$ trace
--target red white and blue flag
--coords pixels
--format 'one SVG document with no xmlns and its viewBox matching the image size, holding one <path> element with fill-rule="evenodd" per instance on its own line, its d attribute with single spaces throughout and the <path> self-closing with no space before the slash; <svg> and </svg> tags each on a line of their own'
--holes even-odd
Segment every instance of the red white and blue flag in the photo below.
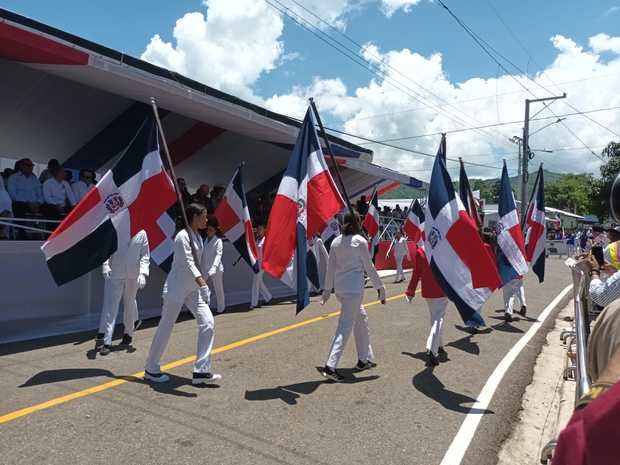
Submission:
<svg viewBox="0 0 620 465">
<path fill-rule="evenodd" d="M 372 195 L 368 210 L 365 216 L 362 224 L 363 228 L 367 231 L 369 237 L 372 238 L 378 237 L 380 228 L 380 222 L 378 204 L 378 196 L 376 188 Z"/>
<path fill-rule="evenodd" d="M 255 239 L 242 179 L 242 168 L 240 165 L 235 172 L 230 182 L 225 191 L 224 196 L 214 213 L 218 221 L 220 229 L 227 239 L 233 244 L 240 255 L 255 273 L 259 273 L 259 266 L 257 261 L 258 251 Z"/>
<path fill-rule="evenodd" d="M 149 115 L 114 167 L 103 176 L 94 189 L 90 190 L 52 234 L 42 247 L 50 271 L 58 286 L 67 283 L 101 266 L 117 249 L 119 244 L 127 244 L 131 238 L 142 229 L 147 233 L 151 257 L 157 264 L 165 266 L 171 259 L 173 248 L 172 238 L 175 228 L 174 222 L 166 211 L 178 200 L 171 180 L 163 167 L 159 150 L 158 132 L 154 117 Z"/>
<path fill-rule="evenodd" d="M 424 211 L 418 199 L 415 199 L 408 211 L 408 215 L 404 223 L 403 228 L 408 239 L 414 242 L 419 246 L 423 243 L 425 216 Z"/>
<path fill-rule="evenodd" d="M 278 279 L 283 279 L 293 259 L 296 259 L 294 269 L 297 292 L 297 313 L 309 304 L 309 293 L 307 279 L 308 272 L 307 263 L 308 248 L 307 241 L 315 235 L 322 233 L 333 217 L 344 208 L 344 202 L 327 167 L 315 128 L 315 123 L 311 108 L 309 107 L 301 127 L 286 170 L 282 179 L 269 216 L 262 263 L 263 269 Z"/>
<path fill-rule="evenodd" d="M 424 246 L 431 270 L 437 282 L 456 307 L 467 326 L 477 327 L 486 325 L 479 312 L 492 290 L 499 288 L 500 281 L 495 264 L 485 249 L 474 220 L 467 213 L 460 199 L 455 193 L 452 181 L 446 168 L 443 156 L 437 153 L 432 172 L 425 218 L 425 241 Z"/>
<path fill-rule="evenodd" d="M 327 251 L 329 252 L 332 243 L 334 239 L 340 235 L 340 227 L 337 218 L 331 218 L 328 223 L 325 229 L 321 232 L 320 236 Z"/>
<path fill-rule="evenodd" d="M 525 254 L 524 240 L 514 197 L 509 178 L 505 160 L 504 162 L 501 180 L 498 211 L 499 217 L 496 228 L 497 242 L 496 257 L 498 269 L 503 285 L 514 279 L 524 276 L 529 271 Z"/>
<path fill-rule="evenodd" d="M 527 210 L 525 227 L 526 231 L 525 240 L 525 248 L 527 261 L 531 264 L 533 270 L 541 283 L 544 281 L 546 252 L 545 245 L 546 233 L 544 191 L 543 168 L 541 163 L 534 187 L 533 195 Z"/>
</svg>

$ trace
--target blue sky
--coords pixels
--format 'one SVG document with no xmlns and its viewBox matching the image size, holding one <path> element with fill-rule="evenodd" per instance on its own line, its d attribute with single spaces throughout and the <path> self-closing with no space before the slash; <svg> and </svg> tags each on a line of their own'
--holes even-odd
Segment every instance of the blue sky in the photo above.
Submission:
<svg viewBox="0 0 620 465">
<path fill-rule="evenodd" d="M 66 1 L 12 0 L 0 2 L 6 8 L 93 41 L 176 70 L 198 80 L 286 114 L 300 117 L 307 96 L 315 95 L 330 125 L 382 140 L 522 118 L 524 95 L 519 95 L 517 82 L 481 51 L 437 2 L 429 0 L 269 0 L 294 8 L 297 1 L 326 18 L 332 13 L 347 35 L 361 44 L 372 43 L 385 61 L 405 75 L 443 98 L 441 102 L 455 102 L 450 115 L 429 112 L 412 96 L 401 95 L 382 80 L 361 68 L 260 0 L 177 0 L 168 2 L 136 1 Z M 533 78 L 547 85 L 583 79 L 585 83 L 557 86 L 569 93 L 570 103 L 584 110 L 620 103 L 620 37 L 615 37 L 620 19 L 620 0 L 579 1 L 444 0 L 447 5 L 479 35 Z M 536 145 L 563 149 L 562 156 L 549 157 L 550 168 L 560 171 L 582 170 L 596 172 L 600 162 L 558 124 L 537 136 Z M 454 147 L 468 147 L 467 154 L 480 163 L 497 162 L 515 148 L 505 140 L 519 131 L 519 126 L 449 135 Z M 612 130 L 606 130 L 584 119 L 566 120 L 583 141 L 596 152 L 620 131 L 620 112 L 595 114 L 598 121 Z M 376 161 L 425 178 L 429 162 L 375 145 Z M 401 141 L 408 148 L 432 152 L 436 143 L 435 138 Z M 411 4 L 387 16 L 381 4 Z M 562 102 L 555 106 L 558 113 L 572 111 Z M 493 172 L 479 168 L 474 173 L 485 177 Z M 182 32 L 172 33 L 178 20 L 183 23 Z M 326 30 L 343 43 L 348 39 Z M 441 61 L 433 60 L 433 54 L 441 54 Z M 440 102 L 426 96 L 432 105 Z M 479 99 L 475 104 L 458 103 Z M 514 160 L 508 167 L 516 171 Z"/>
</svg>

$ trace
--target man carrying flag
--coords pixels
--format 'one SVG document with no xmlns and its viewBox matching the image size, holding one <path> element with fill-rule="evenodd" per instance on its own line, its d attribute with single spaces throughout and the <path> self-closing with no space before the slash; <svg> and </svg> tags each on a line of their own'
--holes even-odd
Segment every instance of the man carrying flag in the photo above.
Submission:
<svg viewBox="0 0 620 465">
<path fill-rule="evenodd" d="M 424 226 L 425 218 L 424 211 L 418 199 L 415 199 L 409 209 L 408 215 L 404 223 L 403 228 L 408 239 L 416 243 L 419 248 L 423 244 Z"/>
<path fill-rule="evenodd" d="M 546 233 L 544 191 L 543 166 L 541 162 L 534 186 L 532 197 L 528 206 L 525 221 L 525 248 L 527 261 L 530 263 L 534 272 L 538 277 L 540 283 L 544 282 L 546 250 L 545 247 Z"/>
<path fill-rule="evenodd" d="M 523 236 L 505 161 L 504 161 L 502 173 L 498 207 L 499 219 L 496 227 L 497 243 L 496 257 L 498 270 L 502 281 L 506 321 L 512 321 L 513 310 L 515 298 L 518 297 L 521 304 L 520 314 L 525 317 L 526 311 L 525 293 L 522 280 L 528 269 L 525 253 Z"/>
<path fill-rule="evenodd" d="M 465 210 L 460 198 L 456 194 L 442 155 L 437 154 L 432 172 L 425 218 L 425 240 L 424 247 L 431 270 L 437 282 L 447 296 L 455 305 L 466 325 L 472 327 L 478 327 L 486 325 L 479 312 L 492 290 L 499 288 L 500 282 L 495 265 L 486 251 L 475 223 Z"/>
<path fill-rule="evenodd" d="M 327 167 L 316 131 L 314 117 L 310 106 L 307 111 L 286 170 L 284 174 L 274 201 L 268 221 L 267 233 L 263 254 L 263 269 L 278 279 L 282 279 L 291 261 L 295 259 L 295 273 L 297 293 L 297 314 L 309 304 L 309 292 L 307 280 L 307 262 L 308 248 L 307 241 L 324 230 L 331 219 L 344 208 L 344 202 Z"/>
</svg>

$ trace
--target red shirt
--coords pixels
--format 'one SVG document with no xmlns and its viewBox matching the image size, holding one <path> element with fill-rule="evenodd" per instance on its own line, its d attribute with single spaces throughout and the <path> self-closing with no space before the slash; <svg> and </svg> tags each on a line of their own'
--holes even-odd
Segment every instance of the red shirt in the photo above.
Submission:
<svg viewBox="0 0 620 465">
<path fill-rule="evenodd" d="M 618 448 L 620 441 L 620 381 L 614 386 L 594 400 L 587 406 L 581 410 L 577 410 L 572 416 L 568 424 L 561 433 L 553 457 L 553 463 L 559 465 L 618 465 L 620 455 Z"/>
<path fill-rule="evenodd" d="M 410 297 L 414 297 L 418 284 L 421 280 L 422 292 L 422 297 L 427 298 L 438 298 L 445 297 L 445 294 L 436 281 L 429 265 L 423 248 L 419 247 L 416 251 L 415 257 L 414 268 L 411 280 L 406 291 L 406 295 Z"/>
</svg>

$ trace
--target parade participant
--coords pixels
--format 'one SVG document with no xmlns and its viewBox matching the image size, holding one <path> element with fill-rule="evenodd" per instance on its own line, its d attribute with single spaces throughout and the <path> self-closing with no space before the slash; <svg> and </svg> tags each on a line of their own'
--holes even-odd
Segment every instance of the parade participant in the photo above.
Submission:
<svg viewBox="0 0 620 465">
<path fill-rule="evenodd" d="M 112 338 L 121 299 L 123 299 L 124 316 L 123 320 L 124 326 L 124 333 L 121 345 L 129 349 L 132 345 L 133 332 L 139 325 L 139 320 L 136 296 L 138 289 L 143 289 L 146 285 L 146 280 L 149 274 L 150 259 L 148 238 L 145 231 L 141 230 L 123 247 L 119 246 L 117 250 L 102 266 L 102 273 L 105 280 L 103 304 L 98 333 L 96 338 L 95 349 L 102 355 L 110 354 Z"/>
<path fill-rule="evenodd" d="M 423 247 L 418 247 L 416 251 L 413 273 L 409 284 L 405 294 L 408 301 L 412 302 L 419 282 L 421 282 L 421 289 L 422 296 L 426 301 L 429 310 L 431 323 L 429 335 L 426 344 L 426 366 L 436 366 L 439 364 L 438 355 L 446 356 L 447 355 L 443 347 L 442 332 L 444 318 L 446 309 L 449 301 L 445 294 L 436 281 L 430 267 Z"/>
<path fill-rule="evenodd" d="M 407 238 L 403 236 L 402 232 L 399 228 L 396 233 L 391 245 L 390 249 L 386 255 L 387 259 L 391 251 L 393 252 L 396 260 L 396 267 L 397 271 L 396 276 L 394 283 L 399 283 L 404 281 L 405 277 L 403 267 L 403 263 L 405 256 L 409 260 L 411 260 L 410 252 L 409 251 Z"/>
<path fill-rule="evenodd" d="M 161 372 L 160 365 L 161 358 L 169 341 L 174 325 L 184 303 L 192 313 L 198 325 L 197 353 L 193 369 L 193 384 L 207 384 L 221 379 L 221 375 L 213 373 L 211 369 L 211 355 L 214 339 L 214 319 L 208 304 L 210 292 L 206 282 L 200 270 L 200 265 L 194 257 L 190 240 L 192 241 L 198 259 L 202 257 L 203 243 L 198 231 L 207 227 L 207 212 L 204 206 L 191 203 L 186 209 L 187 220 L 190 227 L 179 232 L 175 238 L 173 261 L 164 287 L 162 317 L 153 339 L 146 363 L 144 379 L 154 382 L 165 382 L 169 380 L 169 376 Z"/>
<path fill-rule="evenodd" d="M 264 283 L 263 278 L 264 271 L 262 269 L 263 250 L 265 239 L 265 227 L 262 223 L 256 226 L 256 242 L 258 254 L 257 259 L 259 267 L 258 273 L 255 273 L 253 277 L 251 300 L 250 309 L 252 309 L 258 306 L 260 294 L 263 296 L 265 303 L 268 303 L 272 298 L 270 291 Z"/>
<path fill-rule="evenodd" d="M 525 294 L 523 283 L 523 277 L 521 276 L 509 281 L 502 287 L 503 293 L 505 313 L 505 320 L 511 323 L 514 309 L 515 301 L 518 298 L 521 305 L 519 312 L 524 318 L 527 313 Z"/>
<path fill-rule="evenodd" d="M 374 358 L 370 340 L 367 315 L 362 305 L 362 301 L 364 294 L 364 272 L 368 275 L 379 294 L 379 298 L 382 304 L 386 304 L 385 288 L 371 260 L 366 239 L 362 236 L 361 222 L 359 216 L 355 213 L 345 214 L 342 235 L 334 239 L 330 248 L 325 285 L 321 301 L 322 306 L 328 301 L 333 290 L 341 305 L 341 311 L 335 335 L 332 341 L 328 359 L 322 371 L 323 376 L 335 382 L 341 382 L 345 379 L 336 370 L 339 361 L 351 332 L 353 329 L 358 355 L 358 362 L 356 368 L 361 371 L 377 366 L 372 360 Z"/>
<path fill-rule="evenodd" d="M 214 215 L 209 215 L 206 231 L 207 236 L 204 245 L 203 253 L 201 261 L 201 268 L 202 274 L 211 285 L 215 292 L 217 303 L 217 313 L 221 313 L 225 311 L 225 296 L 223 282 L 224 267 L 222 262 L 223 252 L 223 241 L 218 235 L 219 224 L 217 219 Z"/>
</svg>

